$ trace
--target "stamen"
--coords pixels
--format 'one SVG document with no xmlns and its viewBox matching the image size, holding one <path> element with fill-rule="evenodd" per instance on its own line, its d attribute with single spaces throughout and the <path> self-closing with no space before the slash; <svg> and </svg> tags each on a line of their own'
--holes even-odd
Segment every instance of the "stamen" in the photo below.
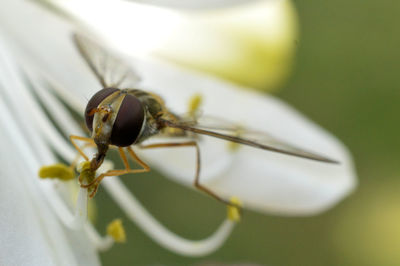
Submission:
<svg viewBox="0 0 400 266">
<path fill-rule="evenodd" d="M 39 177 L 45 179 L 45 178 L 58 179 L 65 181 L 73 179 L 75 177 L 73 169 L 70 167 L 66 165 L 61 163 L 45 166 L 42 166 L 39 170 Z"/>
<path fill-rule="evenodd" d="M 111 236 L 107 235 L 103 237 L 99 234 L 92 224 L 88 223 L 85 226 L 85 230 L 90 240 L 97 250 L 101 251 L 105 251 L 110 249 L 113 245 L 115 243 L 113 238 Z"/>
<path fill-rule="evenodd" d="M 240 207 L 242 207 L 242 204 L 238 197 L 232 197 L 230 200 L 230 202 L 234 205 L 228 205 L 227 208 L 227 215 L 228 219 L 234 222 L 236 222 L 240 221 L 241 216 L 240 211 Z"/>
<path fill-rule="evenodd" d="M 233 153 L 237 151 L 240 147 L 241 145 L 235 142 L 233 142 L 229 141 L 228 143 L 227 141 L 227 147 L 229 151 Z M 234 136 L 236 137 L 240 137 L 243 133 L 243 128 L 241 127 L 239 127 L 235 133 Z"/>
<path fill-rule="evenodd" d="M 203 101 L 203 98 L 201 94 L 195 94 L 190 98 L 188 108 L 188 112 L 191 117 L 195 117 Z"/>
<path fill-rule="evenodd" d="M 236 223 L 227 218 L 211 236 L 203 240 L 198 240 L 196 241 L 185 239 L 170 231 L 158 222 L 139 202 L 121 182 L 118 177 L 113 177 L 102 181 L 106 189 L 117 203 L 130 219 L 134 222 L 156 242 L 165 248 L 176 253 L 187 256 L 203 256 L 211 253 L 218 249 L 223 244 L 230 234 Z"/>
<path fill-rule="evenodd" d="M 72 228 L 82 228 L 87 219 L 88 194 L 88 190 L 84 188 L 80 188 L 78 193 L 78 197 L 75 209 L 75 218 L 72 223 Z"/>
<path fill-rule="evenodd" d="M 235 152 L 239 149 L 240 145 L 240 144 L 233 142 L 229 141 L 231 142 L 227 142 L 227 147 L 230 152 Z"/>
<path fill-rule="evenodd" d="M 73 215 L 65 203 L 54 189 L 54 188 L 44 190 L 46 196 L 53 210 L 64 224 L 70 229 L 77 230 L 81 229 L 86 222 L 87 219 L 88 193 L 87 189 L 83 188 L 79 188 L 78 195 L 75 207 L 75 211 Z"/>
<path fill-rule="evenodd" d="M 111 236 L 114 240 L 114 241 L 118 243 L 122 243 L 126 242 L 126 236 L 124 228 L 122 224 L 122 220 L 120 219 L 116 219 L 110 223 L 107 227 L 107 235 Z"/>
</svg>

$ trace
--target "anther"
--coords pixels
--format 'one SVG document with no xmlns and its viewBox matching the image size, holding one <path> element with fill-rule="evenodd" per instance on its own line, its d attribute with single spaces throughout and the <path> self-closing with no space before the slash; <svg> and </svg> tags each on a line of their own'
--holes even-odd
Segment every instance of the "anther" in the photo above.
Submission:
<svg viewBox="0 0 400 266">
<path fill-rule="evenodd" d="M 73 179 L 75 177 L 74 172 L 72 168 L 66 165 L 61 163 L 57 163 L 52 165 L 44 166 L 39 169 L 39 177 L 44 179 L 45 178 L 59 179 L 65 181 Z"/>
<path fill-rule="evenodd" d="M 227 216 L 229 220 L 236 222 L 240 221 L 241 215 L 241 213 L 240 209 L 242 206 L 242 204 L 240 200 L 236 197 L 232 197 L 229 202 L 233 205 L 227 205 Z"/>
<path fill-rule="evenodd" d="M 203 101 L 203 98 L 201 94 L 194 94 L 190 99 L 189 101 L 188 110 L 189 115 L 193 117 L 194 116 L 196 115 Z"/>
<path fill-rule="evenodd" d="M 108 235 L 113 238 L 115 242 L 119 243 L 123 243 L 126 242 L 126 236 L 125 232 L 121 219 L 114 219 L 107 227 L 107 235 Z"/>
</svg>

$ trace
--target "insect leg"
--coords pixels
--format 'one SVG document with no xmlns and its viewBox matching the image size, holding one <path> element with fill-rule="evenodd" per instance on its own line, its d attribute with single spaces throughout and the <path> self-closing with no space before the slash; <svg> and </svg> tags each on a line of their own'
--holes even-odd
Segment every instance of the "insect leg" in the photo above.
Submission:
<svg viewBox="0 0 400 266">
<path fill-rule="evenodd" d="M 197 142 L 193 141 L 188 141 L 190 142 L 172 143 L 167 143 L 151 144 L 143 146 L 138 146 L 143 149 L 156 148 L 178 147 L 183 147 L 187 146 L 191 147 L 195 147 L 196 151 L 196 170 L 194 183 L 193 183 L 196 188 L 204 192 L 219 201 L 224 203 L 224 204 L 240 208 L 241 207 L 219 196 L 215 193 L 201 184 L 200 183 L 200 168 L 201 164 L 200 155 L 200 150 L 198 145 Z"/>
<path fill-rule="evenodd" d="M 131 157 L 140 165 L 146 170 L 146 172 L 150 171 L 150 167 L 139 158 L 136 154 L 131 147 L 127 147 L 127 149 Z"/>
<path fill-rule="evenodd" d="M 78 161 L 80 156 L 82 156 L 81 153 L 78 153 L 73 161 L 71 162 L 70 167 L 70 168 L 74 169 Z M 88 143 L 84 145 L 80 148 L 83 153 L 84 148 L 85 149 L 90 147 L 94 147 L 97 145 L 93 142 L 88 142 Z"/>
<path fill-rule="evenodd" d="M 144 168 L 140 169 L 132 169 L 130 168 L 128 160 L 124 151 L 123 148 L 119 147 L 118 149 L 122 160 L 124 164 L 125 168 L 126 169 L 110 170 L 101 174 L 97 177 L 90 183 L 85 185 L 81 185 L 81 187 L 93 187 L 93 191 L 90 195 L 91 198 L 96 194 L 98 187 L 101 181 L 107 176 L 119 176 L 131 173 L 141 173 L 148 172 L 150 171 L 150 167 L 140 159 L 130 147 L 127 148 L 129 154 L 132 158 L 134 160 L 141 166 Z"/>
<path fill-rule="evenodd" d="M 81 148 L 79 147 L 75 141 L 78 140 L 90 143 L 94 143 L 93 139 L 85 137 L 78 136 L 74 135 L 71 135 L 70 138 L 71 143 L 72 143 L 75 148 L 83 158 L 87 161 L 90 159 L 85 155 L 85 154 Z"/>
</svg>

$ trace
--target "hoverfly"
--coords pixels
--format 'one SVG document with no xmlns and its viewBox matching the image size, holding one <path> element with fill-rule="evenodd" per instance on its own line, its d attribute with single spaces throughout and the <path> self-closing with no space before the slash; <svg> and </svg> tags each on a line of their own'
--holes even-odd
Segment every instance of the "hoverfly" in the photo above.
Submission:
<svg viewBox="0 0 400 266">
<path fill-rule="evenodd" d="M 76 140 L 85 141 L 92 145 L 97 147 L 97 152 L 90 162 L 90 171 L 95 172 L 102 164 L 107 152 L 111 146 L 117 148 L 124 164 L 125 169 L 107 171 L 94 178 L 90 183 L 85 184 L 81 183 L 81 187 L 92 188 L 90 198 L 94 196 L 102 179 L 107 176 L 118 176 L 130 173 L 150 172 L 150 167 L 138 157 L 132 148 L 133 146 L 143 149 L 174 147 L 193 147 L 196 152 L 196 169 L 194 181 L 194 187 L 227 204 L 231 203 L 217 195 L 209 189 L 200 184 L 200 151 L 197 141 L 192 138 L 185 142 L 174 142 L 144 145 L 144 141 L 154 136 L 164 135 L 170 137 L 188 137 L 199 134 L 219 138 L 224 140 L 257 148 L 326 163 L 338 163 L 338 162 L 323 156 L 297 148 L 272 137 L 265 133 L 247 130 L 221 119 L 222 123 L 207 124 L 203 118 L 194 116 L 190 117 L 177 115 L 168 109 L 160 96 L 143 90 L 136 89 L 139 78 L 131 67 L 115 56 L 110 53 L 100 45 L 82 35 L 74 34 L 73 39 L 78 50 L 100 83 L 102 87 L 88 102 L 84 115 L 87 127 L 91 133 L 91 138 L 76 136 L 70 136 L 71 142 L 87 162 L 89 159 L 75 142 Z M 125 152 L 143 168 L 141 169 L 131 169 Z"/>
</svg>

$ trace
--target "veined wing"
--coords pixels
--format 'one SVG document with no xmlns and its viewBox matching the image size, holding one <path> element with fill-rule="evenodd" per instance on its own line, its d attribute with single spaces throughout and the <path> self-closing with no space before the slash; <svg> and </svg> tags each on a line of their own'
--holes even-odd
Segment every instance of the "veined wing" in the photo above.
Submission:
<svg viewBox="0 0 400 266">
<path fill-rule="evenodd" d="M 210 136 L 237 143 L 257 148 L 289 155 L 303 158 L 322 162 L 338 164 L 338 161 L 294 146 L 278 139 L 264 132 L 246 129 L 238 125 L 219 118 L 211 117 L 203 117 L 196 120 L 192 120 L 172 121 L 163 119 L 162 121 L 167 127 L 176 128 L 199 134 Z"/>
<path fill-rule="evenodd" d="M 80 53 L 101 84 L 103 88 L 133 88 L 140 80 L 137 74 L 133 71 L 131 66 L 127 65 L 124 61 L 111 53 L 105 48 L 87 37 L 74 33 L 73 38 L 74 42 Z"/>
</svg>

